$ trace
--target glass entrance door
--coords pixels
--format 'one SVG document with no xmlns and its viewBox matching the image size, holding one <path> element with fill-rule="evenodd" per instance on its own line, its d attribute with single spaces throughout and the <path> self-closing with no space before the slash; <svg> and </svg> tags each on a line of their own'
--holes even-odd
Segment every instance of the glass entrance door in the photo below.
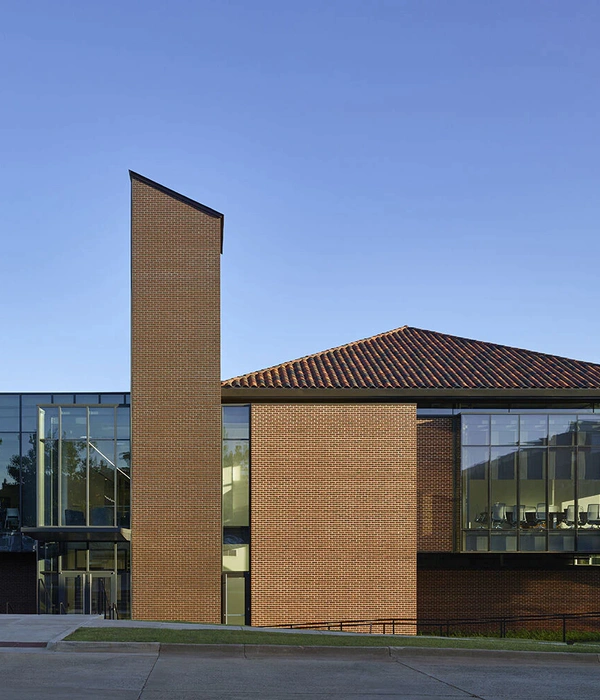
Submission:
<svg viewBox="0 0 600 700">
<path fill-rule="evenodd" d="M 88 614 L 92 615 L 103 614 L 108 611 L 116 600 L 116 576 L 108 572 L 95 572 L 91 573 L 79 572 L 64 572 L 60 577 L 59 591 L 60 603 L 60 612 L 70 614 Z"/>
</svg>

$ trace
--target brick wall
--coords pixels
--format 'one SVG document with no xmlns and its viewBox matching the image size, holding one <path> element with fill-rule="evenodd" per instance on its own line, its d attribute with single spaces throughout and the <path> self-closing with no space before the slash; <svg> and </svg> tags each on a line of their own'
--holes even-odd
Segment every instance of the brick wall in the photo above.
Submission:
<svg viewBox="0 0 600 700">
<path fill-rule="evenodd" d="M 439 551 L 451 552 L 453 547 L 453 484 L 454 460 L 452 418 L 432 418 L 417 420 L 417 531 L 418 535 L 417 549 L 424 552 Z"/>
<path fill-rule="evenodd" d="M 32 553 L 0 553 L 0 613 L 7 613 L 7 602 L 9 605 L 8 612 L 12 614 L 36 614 L 37 574 L 36 556 Z"/>
<path fill-rule="evenodd" d="M 527 569 L 521 570 L 508 569 L 492 570 L 427 570 L 418 572 L 418 606 L 419 618 L 444 617 L 464 617 L 469 618 L 507 615 L 544 614 L 598 611 L 600 596 L 600 567 L 573 566 L 566 569 L 552 570 Z"/>
<path fill-rule="evenodd" d="M 132 174 L 132 616 L 138 619 L 220 622 L 221 531 L 220 508 L 220 292 L 219 287 L 221 219 Z"/>
<path fill-rule="evenodd" d="M 258 625 L 329 620 L 371 619 L 385 617 L 414 617 L 416 613 L 416 414 L 414 405 L 256 405 L 252 405 L 251 476 L 251 530 L 252 624 Z"/>
</svg>

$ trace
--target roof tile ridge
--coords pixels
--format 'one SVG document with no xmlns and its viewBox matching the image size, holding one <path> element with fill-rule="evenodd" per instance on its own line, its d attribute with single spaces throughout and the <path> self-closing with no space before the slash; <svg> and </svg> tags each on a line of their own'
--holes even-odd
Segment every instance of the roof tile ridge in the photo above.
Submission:
<svg viewBox="0 0 600 700">
<path fill-rule="evenodd" d="M 333 352 L 363 343 L 370 340 L 402 331 L 411 330 L 421 330 L 405 325 L 400 327 L 381 333 L 363 338 L 340 345 L 329 348 L 313 353 L 289 360 L 267 367 L 232 377 L 222 380 L 222 383 L 227 383 L 246 378 L 252 375 L 277 370 L 283 366 L 292 365 L 295 363 L 305 361 L 319 357 L 327 353 Z"/>
<path fill-rule="evenodd" d="M 505 344 L 497 343 L 490 341 L 480 340 L 473 338 L 424 329 L 412 328 L 410 329 L 429 334 L 451 338 L 481 345 L 493 346 L 493 347 L 531 354 L 539 355 L 550 358 L 555 358 L 561 360 L 565 360 L 572 363 L 582 363 L 588 365 L 592 365 L 600 368 L 600 363 L 596 363 L 592 362 L 544 352 Z M 403 328 L 409 328 L 407 325 Z"/>
</svg>

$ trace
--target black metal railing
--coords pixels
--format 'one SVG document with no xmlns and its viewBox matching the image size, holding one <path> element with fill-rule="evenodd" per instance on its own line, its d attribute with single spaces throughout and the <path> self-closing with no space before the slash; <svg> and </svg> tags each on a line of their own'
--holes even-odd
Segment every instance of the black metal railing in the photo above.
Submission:
<svg viewBox="0 0 600 700">
<path fill-rule="evenodd" d="M 600 612 L 586 612 L 584 613 L 567 613 L 469 618 L 393 618 L 362 620 L 349 620 L 271 625 L 268 627 L 304 630 L 318 630 L 356 632 L 375 634 L 425 634 L 444 637 L 479 636 L 499 637 L 516 636 L 520 633 L 529 633 L 534 637 L 541 633 L 560 638 L 565 643 L 570 644 L 576 641 L 600 641 Z"/>
</svg>

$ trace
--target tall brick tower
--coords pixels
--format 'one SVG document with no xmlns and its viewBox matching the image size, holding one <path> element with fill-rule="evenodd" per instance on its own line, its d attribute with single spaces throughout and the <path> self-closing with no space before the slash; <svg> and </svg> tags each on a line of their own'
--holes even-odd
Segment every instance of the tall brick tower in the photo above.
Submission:
<svg viewBox="0 0 600 700">
<path fill-rule="evenodd" d="M 132 618 L 141 619 L 220 622 L 221 598 L 221 472 L 220 311 L 220 256 L 222 244 L 223 215 L 131 171 L 132 192 L 131 217 L 132 261 L 131 415 L 132 425 Z"/>
</svg>

